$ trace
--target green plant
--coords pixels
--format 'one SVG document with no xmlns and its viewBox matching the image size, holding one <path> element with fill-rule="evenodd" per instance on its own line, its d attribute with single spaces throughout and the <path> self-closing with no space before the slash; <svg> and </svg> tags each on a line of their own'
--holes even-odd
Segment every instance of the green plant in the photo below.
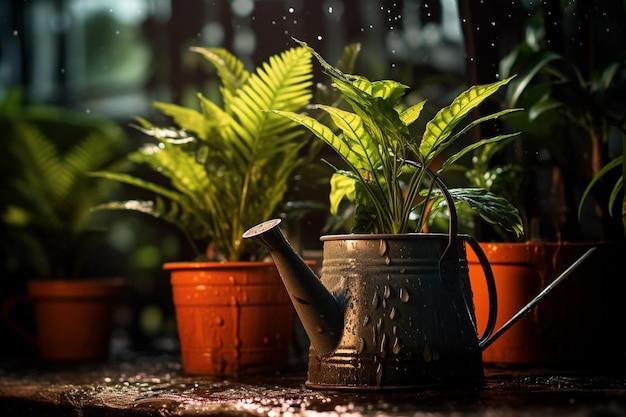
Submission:
<svg viewBox="0 0 626 417">
<path fill-rule="evenodd" d="M 240 237 L 246 229 L 273 215 L 286 193 L 292 175 L 306 160 L 300 153 L 307 142 L 303 137 L 305 131 L 295 124 L 266 110 L 274 108 L 287 111 L 300 111 L 311 100 L 312 72 L 311 53 L 305 48 L 293 48 L 271 57 L 253 73 L 248 72 L 241 61 L 229 52 L 220 48 L 191 48 L 214 66 L 221 83 L 222 107 L 198 93 L 200 110 L 168 103 L 158 103 L 154 105 L 177 124 L 176 128 L 162 128 L 140 118 L 138 129 L 157 140 L 156 144 L 151 143 L 128 155 L 131 162 L 146 165 L 161 176 L 160 180 L 152 182 L 128 173 L 98 172 L 93 175 L 131 185 L 152 193 L 155 199 L 143 200 L 114 201 L 100 205 L 96 209 L 116 209 L 136 211 L 164 220 L 176 226 L 185 234 L 199 259 L 219 257 L 230 261 L 244 260 L 253 257 L 252 248 Z"/>
<path fill-rule="evenodd" d="M 552 168 L 546 180 L 551 181 L 549 192 L 555 199 L 547 211 L 549 221 L 543 221 L 542 237 L 549 240 L 578 240 L 592 238 L 612 239 L 617 237 L 613 216 L 613 209 L 622 192 L 622 222 L 626 222 L 626 201 L 624 196 L 623 174 L 614 176 L 615 168 L 621 166 L 624 171 L 623 154 L 626 131 L 626 109 L 623 98 L 626 93 L 626 57 L 619 43 L 615 43 L 615 49 L 599 48 L 599 42 L 614 31 L 619 34 L 620 27 L 613 27 L 609 30 L 596 25 L 594 21 L 598 16 L 593 12 L 578 14 L 576 8 L 585 2 L 572 2 L 568 5 L 547 1 L 543 6 L 552 11 L 533 15 L 527 20 L 525 38 L 501 61 L 501 73 L 505 75 L 514 73 L 518 76 L 508 86 L 506 98 L 507 106 L 519 106 L 527 109 L 512 120 L 525 134 L 523 144 L 528 154 L 541 156 L 541 160 L 531 161 L 529 167 L 537 171 L 551 164 Z M 553 24 L 558 17 L 575 19 L 576 26 Z M 590 30 L 567 32 L 568 28 L 588 25 Z M 565 44 L 571 40 L 577 42 L 571 51 Z M 548 200 L 547 196 L 539 196 L 538 200 Z"/>
<path fill-rule="evenodd" d="M 622 207 L 624 207 L 623 186 L 623 175 L 617 177 L 612 187 L 601 183 L 614 169 L 623 165 L 623 149 L 623 144 L 626 133 L 626 119 L 624 115 L 623 94 L 626 90 L 626 59 L 620 58 L 597 72 L 590 78 L 585 78 L 575 62 L 562 55 L 546 50 L 536 50 L 523 43 L 506 58 L 510 61 L 504 72 L 516 72 L 519 76 L 507 91 L 507 103 L 511 106 L 520 105 L 528 109 L 525 120 L 520 121 L 529 127 L 523 129 L 538 149 L 545 148 L 562 174 L 553 177 L 554 181 L 565 183 L 562 206 L 567 208 L 564 217 L 560 211 L 554 211 L 552 221 L 558 239 L 579 239 L 581 232 L 571 233 L 579 227 L 569 227 L 582 219 L 584 205 L 593 197 L 598 208 L 595 212 L 604 220 L 604 234 L 611 233 L 612 226 L 607 225 L 606 218 L 613 215 L 612 209 L 622 191 Z M 620 138 L 622 142 L 616 147 L 610 146 L 611 138 Z M 556 183 L 551 187 L 555 190 L 562 188 Z M 626 209 L 622 208 L 622 217 L 626 216 Z"/>
<path fill-rule="evenodd" d="M 34 277 L 71 279 L 81 276 L 85 251 L 92 238 L 102 234 L 103 228 L 97 225 L 90 211 L 92 206 L 102 202 L 107 198 L 110 188 L 101 181 L 87 176 L 90 171 L 111 167 L 122 156 L 125 136 L 121 129 L 111 121 L 55 107 L 22 107 L 19 103 L 7 101 L 0 110 L 0 123 L 3 133 L 3 165 L 7 171 L 3 175 L 2 221 L 4 249 L 9 253 L 10 264 L 20 264 L 15 268 Z"/>
<path fill-rule="evenodd" d="M 461 183 L 466 187 L 473 187 L 486 190 L 505 199 L 518 209 L 524 230 L 528 230 L 528 217 L 523 202 L 524 190 L 528 185 L 528 179 L 522 163 L 505 159 L 501 157 L 509 147 L 515 144 L 517 137 L 511 137 L 507 139 L 488 143 L 475 150 L 469 163 L 451 166 L 447 172 L 446 180 L 450 177 L 451 182 Z M 495 224 L 489 225 L 488 230 L 480 224 L 474 211 L 466 205 L 461 205 L 456 209 L 459 222 L 459 230 L 474 235 L 480 235 L 480 240 L 513 241 L 527 239 L 526 234 L 517 234 L 513 236 Z M 433 207 L 428 219 L 429 230 L 447 230 L 448 224 L 449 211 L 445 205 L 441 204 Z"/>
<path fill-rule="evenodd" d="M 424 101 L 402 110 L 400 101 L 407 87 L 395 81 L 387 80 L 371 82 L 362 76 L 345 74 L 329 64 L 318 54 L 304 43 L 299 42 L 313 53 L 353 111 L 344 110 L 335 106 L 315 105 L 320 109 L 328 113 L 333 125 L 326 125 L 308 116 L 278 109 L 274 112 L 303 125 L 336 151 L 346 164 L 348 169 L 337 168 L 331 180 L 331 210 L 336 213 L 340 202 L 346 197 L 355 202 L 353 233 L 403 233 L 423 230 L 429 214 L 427 200 L 441 200 L 441 193 L 432 187 L 433 181 L 427 174 L 434 162 L 471 128 L 485 121 L 504 116 L 514 110 L 504 110 L 461 125 L 469 113 L 511 79 L 506 79 L 489 85 L 473 87 L 460 95 L 447 107 L 443 108 L 427 124 L 422 136 L 417 138 L 410 130 L 410 125 L 419 118 Z M 479 188 L 458 188 L 449 190 L 454 199 L 469 206 L 490 222 L 498 223 L 506 229 L 517 234 L 522 233 L 521 220 L 516 209 L 504 199 Z M 440 175 L 467 153 L 483 145 L 511 137 L 515 134 L 506 134 L 471 143 L 447 158 L 435 175 Z"/>
</svg>

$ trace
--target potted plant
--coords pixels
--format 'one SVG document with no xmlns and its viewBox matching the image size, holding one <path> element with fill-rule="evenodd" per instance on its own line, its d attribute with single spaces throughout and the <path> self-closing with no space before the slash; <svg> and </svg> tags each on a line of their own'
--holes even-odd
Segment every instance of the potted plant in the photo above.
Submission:
<svg viewBox="0 0 626 417">
<path fill-rule="evenodd" d="M 559 291 L 560 295 L 542 303 L 485 351 L 485 360 L 505 364 L 528 364 L 593 366 L 612 363 L 623 354 L 617 344 L 609 342 L 598 345 L 594 340 L 610 338 L 610 324 L 620 302 L 611 295 L 623 292 L 621 281 L 613 278 L 622 273 L 614 260 L 624 249 L 624 228 L 608 210 L 617 202 L 622 184 L 617 175 L 614 185 L 598 176 L 622 164 L 619 148 L 624 136 L 623 94 L 626 78 L 623 57 L 604 59 L 601 67 L 593 68 L 587 64 L 603 61 L 592 55 L 594 36 L 583 42 L 590 45 L 589 54 L 566 54 L 566 48 L 557 49 L 569 37 L 555 38 L 553 27 L 553 20 L 567 14 L 557 3 L 543 3 L 544 19 L 529 19 L 526 39 L 502 60 L 502 74 L 518 74 L 507 90 L 507 106 L 519 106 L 527 109 L 510 118 L 511 125 L 523 132 L 515 146 L 515 159 L 511 164 L 517 167 L 517 180 L 526 181 L 517 204 L 527 214 L 524 218 L 528 235 L 518 243 L 485 240 L 482 246 L 493 268 L 503 313 L 500 324 L 505 322 L 509 312 L 518 310 L 539 290 L 550 284 L 555 277 L 590 247 L 599 247 L 593 257 L 578 269 Z M 472 181 L 497 178 L 503 167 L 491 164 L 487 168 L 474 166 L 469 172 Z M 478 322 L 486 321 L 486 311 L 477 310 Z M 481 281 L 480 271 L 470 274 L 473 283 Z M 476 297 L 484 296 L 484 289 L 477 285 Z M 556 51 L 542 45 L 557 45 Z M 580 340 L 580 332 L 585 332 L 588 336 Z M 598 279 L 590 280 L 589 275 L 599 275 Z M 544 32 L 551 39 L 541 38 Z M 470 254 L 470 263 L 477 264 Z"/>
<path fill-rule="evenodd" d="M 7 260 L 9 282 L 26 278 L 26 295 L 6 298 L 3 309 L 5 323 L 34 344 L 41 359 L 48 361 L 73 361 L 104 360 L 108 354 L 114 307 L 123 287 L 123 279 L 86 275 L 85 262 L 92 252 L 100 250 L 99 242 L 104 230 L 90 211 L 90 207 L 107 199 L 109 188 L 104 182 L 88 176 L 88 172 L 109 167 L 121 156 L 125 135 L 114 122 L 56 107 L 24 106 L 10 94 L 0 110 L 6 174 L 4 179 L 2 214 L 3 244 Z M 10 311 L 16 303 L 30 303 L 34 309 L 35 329 L 31 330 L 28 323 L 17 320 Z"/>
<path fill-rule="evenodd" d="M 333 149 L 344 160 L 331 179 L 330 203 L 334 213 L 342 199 L 347 198 L 355 204 L 351 234 L 324 236 L 324 259 L 320 286 L 275 234 L 277 221 L 267 221 L 247 231 L 244 237 L 256 240 L 271 251 L 311 341 L 307 385 L 315 388 L 360 389 L 382 389 L 483 383 L 481 355 L 476 330 L 472 325 L 473 311 L 467 279 L 465 244 L 472 239 L 456 234 L 456 219 L 453 214 L 449 233 L 423 233 L 432 205 L 445 198 L 454 214 L 455 204 L 467 204 L 487 219 L 513 232 L 521 233 L 521 221 L 516 209 L 504 199 L 478 188 L 457 188 L 448 190 L 439 176 L 464 155 L 485 144 L 506 139 L 515 134 L 504 134 L 461 146 L 461 140 L 469 130 L 485 121 L 504 116 L 514 110 L 504 110 L 473 120 L 467 120 L 471 112 L 511 80 L 507 79 L 486 85 L 475 86 L 462 93 L 447 107 L 440 109 L 422 132 L 411 131 L 412 124 L 419 118 L 424 102 L 405 108 L 401 101 L 407 87 L 392 80 L 370 81 L 361 76 L 346 74 L 329 64 L 311 48 L 301 43 L 313 53 L 350 108 L 320 104 L 315 107 L 329 114 L 331 120 L 326 124 L 306 115 L 275 109 L 276 113 L 304 126 Z M 457 145 L 455 154 L 447 154 L 453 145 Z"/>
<path fill-rule="evenodd" d="M 264 260 L 259 249 L 240 238 L 246 228 L 277 213 L 294 175 L 307 161 L 305 131 L 296 124 L 270 112 L 272 108 L 288 111 L 302 111 L 312 98 L 312 56 L 306 48 L 293 48 L 271 57 L 252 73 L 248 72 L 241 61 L 229 52 L 220 48 L 191 48 L 216 69 L 219 78 L 222 106 L 198 93 L 200 109 L 165 103 L 155 103 L 156 107 L 175 121 L 175 128 L 161 128 L 141 119 L 138 129 L 157 140 L 128 155 L 132 162 L 146 165 L 158 174 L 159 180 L 149 181 L 129 173 L 98 172 L 94 175 L 134 186 L 153 195 L 152 199 L 109 202 L 97 208 L 135 211 L 161 219 L 178 227 L 187 238 L 196 255 L 194 262 L 170 262 L 163 267 L 170 272 L 184 372 L 192 374 L 215 374 L 228 375 L 277 370 L 287 365 L 293 327 L 293 310 L 273 262 Z"/>
</svg>

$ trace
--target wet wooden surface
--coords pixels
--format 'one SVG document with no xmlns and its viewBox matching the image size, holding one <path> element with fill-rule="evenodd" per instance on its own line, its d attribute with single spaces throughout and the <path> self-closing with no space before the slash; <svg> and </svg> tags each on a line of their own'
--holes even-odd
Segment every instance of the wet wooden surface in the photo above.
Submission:
<svg viewBox="0 0 626 417">
<path fill-rule="evenodd" d="M 97 364 L 76 366 L 39 364 L 7 360 L 0 369 L 0 416 L 227 416 L 308 417 L 411 416 L 415 417 L 512 416 L 584 416 L 597 417 L 626 416 L 626 373 L 616 369 L 599 371 L 576 372 L 569 370 L 521 369 L 486 367 L 487 384 L 481 389 L 428 390 L 404 392 L 346 392 L 310 390 L 304 387 L 305 373 L 302 368 L 279 374 L 226 378 L 185 376 L 175 356 L 135 356 Z"/>
</svg>

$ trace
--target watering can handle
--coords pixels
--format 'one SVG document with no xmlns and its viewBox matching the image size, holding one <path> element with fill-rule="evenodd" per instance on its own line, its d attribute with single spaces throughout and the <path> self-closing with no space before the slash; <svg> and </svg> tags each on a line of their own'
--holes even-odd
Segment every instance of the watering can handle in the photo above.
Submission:
<svg viewBox="0 0 626 417">
<path fill-rule="evenodd" d="M 450 213 L 449 232 L 448 230 L 449 239 L 448 244 L 443 252 L 439 261 L 439 270 L 442 281 L 453 288 L 457 285 L 457 280 L 461 272 L 460 269 L 461 250 L 458 232 L 458 222 L 456 210 L 453 199 L 445 184 L 436 174 L 429 169 L 424 167 L 419 163 L 414 161 L 406 160 L 405 162 L 419 169 L 424 169 L 437 185 L 441 191 L 446 201 Z M 489 312 L 487 325 L 483 334 L 479 339 L 479 346 L 487 340 L 491 335 L 496 325 L 497 311 L 497 297 L 494 276 L 486 256 L 477 241 L 467 234 L 463 238 L 467 240 L 477 256 L 482 266 L 487 283 L 489 302 Z M 475 329 L 477 329 L 474 312 L 472 307 L 472 300 L 468 300 L 466 296 L 466 292 L 462 291 L 464 301 L 470 317 L 473 323 Z"/>
<path fill-rule="evenodd" d="M 422 169 L 429 175 L 440 190 L 442 192 L 450 213 L 450 218 L 448 234 L 449 238 L 448 243 L 439 260 L 439 272 L 441 281 L 450 288 L 456 288 L 458 278 L 460 271 L 460 245 L 458 237 L 458 223 L 455 204 L 452 197 L 443 181 L 433 171 L 426 167 L 423 167 L 421 163 L 410 160 L 405 160 L 406 163 L 418 169 Z"/>
<path fill-rule="evenodd" d="M 491 336 L 495 328 L 497 316 L 497 296 L 494 276 L 490 265 L 484 252 L 477 241 L 471 236 L 467 235 L 466 238 L 468 242 L 478 259 L 482 267 L 486 279 L 489 302 L 489 311 L 487 323 L 483 335 L 479 337 L 479 346 L 482 346 Z M 469 300 L 465 300 L 466 304 L 469 310 L 470 303 Z M 473 313 L 469 315 L 473 318 Z"/>
</svg>

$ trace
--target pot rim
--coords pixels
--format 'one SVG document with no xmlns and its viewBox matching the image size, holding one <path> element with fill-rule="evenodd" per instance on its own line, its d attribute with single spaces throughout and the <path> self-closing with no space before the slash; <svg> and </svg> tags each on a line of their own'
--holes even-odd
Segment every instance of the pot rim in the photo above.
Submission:
<svg viewBox="0 0 626 417">
<path fill-rule="evenodd" d="M 162 265 L 164 270 L 196 269 L 207 268 L 218 268 L 223 269 L 247 267 L 256 267 L 273 266 L 276 264 L 272 261 L 175 261 L 173 262 L 167 262 Z"/>
</svg>

